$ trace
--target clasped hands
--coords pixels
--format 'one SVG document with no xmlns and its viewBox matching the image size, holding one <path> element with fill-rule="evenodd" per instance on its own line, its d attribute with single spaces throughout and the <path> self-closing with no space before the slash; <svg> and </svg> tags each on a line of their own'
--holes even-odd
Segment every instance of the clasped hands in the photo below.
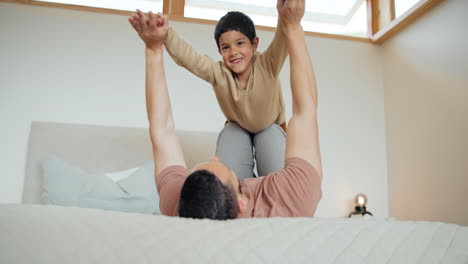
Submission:
<svg viewBox="0 0 468 264">
<path fill-rule="evenodd" d="M 155 50 L 163 47 L 164 41 L 167 37 L 169 28 L 167 15 L 159 13 L 155 14 L 150 11 L 148 14 L 144 14 L 142 11 L 137 9 L 137 12 L 131 15 L 131 16 L 128 20 L 141 39 L 143 40 L 145 44 L 147 49 Z"/>
</svg>

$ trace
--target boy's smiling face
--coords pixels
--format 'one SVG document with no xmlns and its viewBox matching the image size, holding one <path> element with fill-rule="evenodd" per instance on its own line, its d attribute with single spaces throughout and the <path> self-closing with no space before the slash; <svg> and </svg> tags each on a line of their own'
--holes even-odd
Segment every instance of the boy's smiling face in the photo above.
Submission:
<svg viewBox="0 0 468 264">
<path fill-rule="evenodd" d="M 258 44 L 258 36 L 254 40 L 252 44 L 247 36 L 240 32 L 235 30 L 231 30 L 226 32 L 221 35 L 219 39 L 220 53 L 223 59 L 224 65 L 237 75 L 238 78 L 243 78 L 247 79 L 250 74 L 252 68 L 253 62 L 253 55 L 257 48 Z"/>
</svg>

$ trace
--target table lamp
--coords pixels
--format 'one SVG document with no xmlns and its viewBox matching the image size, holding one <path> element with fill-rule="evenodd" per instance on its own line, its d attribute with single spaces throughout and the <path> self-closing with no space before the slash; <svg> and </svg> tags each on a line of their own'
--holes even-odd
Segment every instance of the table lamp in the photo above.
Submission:
<svg viewBox="0 0 468 264">
<path fill-rule="evenodd" d="M 366 205 L 368 200 L 366 196 L 362 193 L 360 193 L 356 196 L 355 201 L 355 211 L 351 212 L 349 215 L 350 218 L 358 217 L 362 217 L 367 214 L 372 216 L 374 215 L 370 212 L 366 210 Z"/>
</svg>

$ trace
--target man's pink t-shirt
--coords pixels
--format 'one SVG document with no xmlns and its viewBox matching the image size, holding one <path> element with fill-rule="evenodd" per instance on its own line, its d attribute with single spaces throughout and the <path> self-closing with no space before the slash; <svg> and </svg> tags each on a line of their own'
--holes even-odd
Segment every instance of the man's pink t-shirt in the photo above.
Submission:
<svg viewBox="0 0 468 264">
<path fill-rule="evenodd" d="M 300 158 L 288 158 L 285 163 L 285 167 L 279 171 L 262 177 L 246 179 L 240 183 L 242 193 L 248 198 L 247 211 L 238 217 L 302 217 L 313 216 L 318 203 L 322 197 L 321 186 L 321 179 L 315 168 L 308 162 Z M 185 167 L 175 165 L 165 169 L 155 178 L 160 200 L 160 209 L 162 214 L 170 216 L 177 216 L 180 192 L 189 172 Z"/>
</svg>

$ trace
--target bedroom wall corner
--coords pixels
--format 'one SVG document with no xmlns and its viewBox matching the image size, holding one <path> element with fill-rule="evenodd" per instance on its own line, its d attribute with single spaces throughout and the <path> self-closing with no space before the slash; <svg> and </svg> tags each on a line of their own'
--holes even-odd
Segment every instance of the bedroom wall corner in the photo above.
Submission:
<svg viewBox="0 0 468 264">
<path fill-rule="evenodd" d="M 468 2 L 463 0 L 446 0 L 403 31 L 386 42 L 382 47 L 385 100 L 386 129 L 388 152 L 390 215 L 402 220 L 417 220 L 440 221 L 464 225 L 468 225 L 467 195 L 468 177 L 468 51 L 468 37 L 465 32 L 468 24 Z"/>
</svg>

